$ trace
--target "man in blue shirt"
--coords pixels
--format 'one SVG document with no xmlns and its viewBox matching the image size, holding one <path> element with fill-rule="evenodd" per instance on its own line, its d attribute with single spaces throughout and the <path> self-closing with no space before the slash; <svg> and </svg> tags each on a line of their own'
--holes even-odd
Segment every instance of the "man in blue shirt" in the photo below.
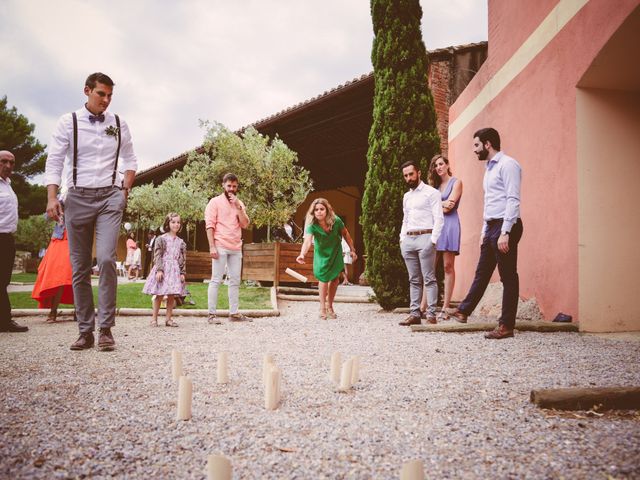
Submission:
<svg viewBox="0 0 640 480">
<path fill-rule="evenodd" d="M 519 279 L 517 271 L 517 247 L 523 232 L 523 226 L 520 217 L 520 202 L 521 168 L 517 161 L 501 152 L 500 137 L 494 128 L 485 128 L 473 133 L 473 150 L 480 161 L 488 160 L 483 181 L 484 194 L 484 221 L 481 236 L 481 251 L 473 282 L 467 295 L 453 315 L 457 321 L 465 323 L 480 301 L 487 287 L 497 264 L 503 286 L 502 311 L 497 328 L 485 335 L 486 339 L 500 339 L 513 337 L 519 294 Z"/>
</svg>

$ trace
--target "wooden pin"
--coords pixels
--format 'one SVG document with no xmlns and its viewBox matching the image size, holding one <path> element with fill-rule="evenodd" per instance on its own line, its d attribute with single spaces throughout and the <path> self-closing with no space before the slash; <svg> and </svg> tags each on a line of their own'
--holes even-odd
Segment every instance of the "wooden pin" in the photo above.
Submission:
<svg viewBox="0 0 640 480">
<path fill-rule="evenodd" d="M 351 383 L 352 385 L 358 382 L 359 378 L 360 361 L 360 357 L 358 356 L 351 357 L 353 362 L 352 365 Z"/>
<path fill-rule="evenodd" d="M 228 356 L 227 352 L 219 352 L 217 362 L 217 383 L 221 384 L 229 382 L 228 375 Z"/>
<path fill-rule="evenodd" d="M 216 455 L 212 454 L 208 455 L 207 464 L 207 480 L 232 480 L 232 465 L 230 460 L 221 454 Z"/>
<path fill-rule="evenodd" d="M 263 357 L 263 370 L 262 374 L 263 378 L 263 385 L 266 385 L 267 381 L 268 374 L 273 366 L 275 365 L 275 362 L 272 354 L 265 354 Z"/>
<path fill-rule="evenodd" d="M 187 376 L 181 376 L 179 380 L 177 413 L 177 420 L 190 420 L 192 416 L 192 380 Z"/>
<path fill-rule="evenodd" d="M 172 352 L 172 377 L 174 381 L 178 381 L 180 377 L 183 373 L 182 364 L 182 355 L 179 351 L 174 349 Z"/>
<path fill-rule="evenodd" d="M 337 385 L 340 381 L 341 357 L 341 352 L 334 352 L 331 357 L 330 372 L 330 378 L 333 383 Z"/>
<path fill-rule="evenodd" d="M 400 475 L 400 480 L 424 480 L 424 471 L 423 462 L 420 460 L 412 460 L 405 463 L 402 467 Z"/>
<path fill-rule="evenodd" d="M 268 410 L 275 410 L 278 406 L 280 399 L 280 377 L 281 379 L 280 370 L 276 367 L 272 367 L 267 375 L 267 381 L 265 387 L 265 408 Z"/>
<path fill-rule="evenodd" d="M 349 390 L 351 387 L 351 382 L 353 361 L 354 360 L 350 359 L 343 363 L 340 381 L 339 390 L 344 392 Z"/>
</svg>

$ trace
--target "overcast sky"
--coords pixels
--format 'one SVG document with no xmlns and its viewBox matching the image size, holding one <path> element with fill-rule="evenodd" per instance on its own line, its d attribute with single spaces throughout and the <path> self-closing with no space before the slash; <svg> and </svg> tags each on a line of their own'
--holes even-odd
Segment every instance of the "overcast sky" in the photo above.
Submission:
<svg viewBox="0 0 640 480">
<path fill-rule="evenodd" d="M 41 142 L 47 144 L 56 121 L 61 114 L 80 108 L 85 100 L 83 89 L 85 77 L 94 70 L 108 73 L 116 84 L 110 110 L 121 115 L 130 125 L 141 170 L 180 154 L 200 144 L 203 136 L 198 119 L 214 120 L 236 129 L 278 112 L 372 70 L 370 55 L 373 36 L 368 0 L 113 0 L 98 2 L 83 0 L 1 0 L 0 5 L 0 97 L 7 94 L 9 106 L 14 106 L 36 126 L 35 134 Z M 427 50 L 487 40 L 487 0 L 421 0 L 423 11 L 423 37 Z"/>
</svg>

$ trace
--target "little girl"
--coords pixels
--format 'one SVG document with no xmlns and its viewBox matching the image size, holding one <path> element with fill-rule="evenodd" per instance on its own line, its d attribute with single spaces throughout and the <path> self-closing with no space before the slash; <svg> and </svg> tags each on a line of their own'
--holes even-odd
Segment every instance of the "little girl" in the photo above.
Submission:
<svg viewBox="0 0 640 480">
<path fill-rule="evenodd" d="M 186 243 L 176 235 L 181 229 L 181 219 L 177 213 L 170 213 L 166 216 L 163 226 L 163 231 L 167 232 L 156 239 L 154 247 L 154 265 L 143 287 L 143 293 L 156 296 L 153 299 L 153 312 L 150 326 L 157 326 L 159 310 L 163 297 L 167 296 L 165 325 L 171 327 L 178 326 L 171 318 L 176 296 L 185 296 L 186 255 Z"/>
</svg>

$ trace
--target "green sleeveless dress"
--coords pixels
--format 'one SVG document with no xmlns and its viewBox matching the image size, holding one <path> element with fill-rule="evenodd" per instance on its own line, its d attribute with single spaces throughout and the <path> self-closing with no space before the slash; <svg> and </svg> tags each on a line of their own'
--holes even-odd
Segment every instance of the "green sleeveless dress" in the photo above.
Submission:
<svg viewBox="0 0 640 480">
<path fill-rule="evenodd" d="M 345 225 L 340 218 L 336 217 L 332 230 L 328 234 L 316 223 L 306 226 L 306 234 L 312 234 L 314 239 L 314 255 L 313 266 L 314 276 L 320 281 L 325 282 L 329 282 L 337 278 L 344 269 L 343 257 L 341 243 L 341 232 Z"/>
</svg>

